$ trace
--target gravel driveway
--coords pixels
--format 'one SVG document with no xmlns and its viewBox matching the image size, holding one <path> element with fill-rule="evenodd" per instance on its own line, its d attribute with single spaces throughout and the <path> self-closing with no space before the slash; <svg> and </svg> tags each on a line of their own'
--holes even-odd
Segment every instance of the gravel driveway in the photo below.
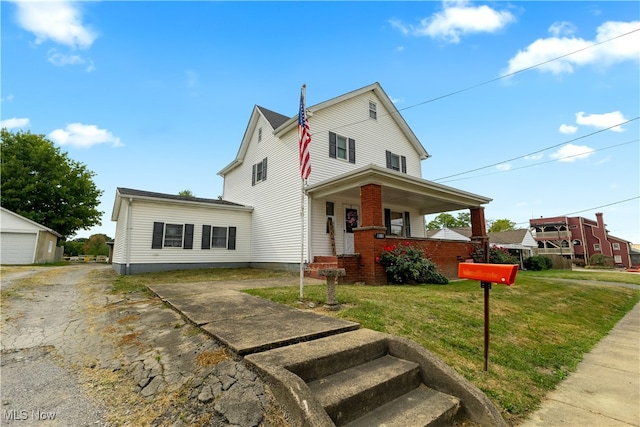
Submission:
<svg viewBox="0 0 640 427">
<path fill-rule="evenodd" d="M 121 295 L 109 292 L 116 277 L 110 266 L 97 264 L 81 264 L 61 267 L 3 267 L 0 285 L 2 292 L 2 328 L 0 332 L 2 425 L 74 426 L 149 425 L 273 426 L 286 425 L 286 417 L 274 402 L 268 388 L 240 359 L 151 295 L 141 293 Z"/>
</svg>

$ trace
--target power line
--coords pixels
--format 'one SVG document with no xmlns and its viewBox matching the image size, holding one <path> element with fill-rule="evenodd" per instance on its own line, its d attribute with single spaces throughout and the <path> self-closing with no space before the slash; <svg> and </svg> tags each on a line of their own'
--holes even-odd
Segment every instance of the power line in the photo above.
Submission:
<svg viewBox="0 0 640 427">
<path fill-rule="evenodd" d="M 567 156 L 556 159 L 535 163 L 506 170 L 483 174 L 481 175 L 476 175 L 471 177 L 461 178 L 444 181 L 441 183 L 446 183 L 451 182 L 477 178 L 496 174 L 509 172 L 526 168 L 537 166 L 544 164 L 555 162 L 567 159 L 597 152 L 629 144 L 640 141 L 640 139 L 636 139 L 630 141 L 589 151 L 577 154 Z M 500 164 L 507 162 L 508 161 L 497 163 Z"/>
<path fill-rule="evenodd" d="M 576 214 L 602 208 L 619 204 L 640 198 L 640 196 L 636 196 L 631 198 L 611 203 L 586 209 L 579 211 L 568 213 L 562 216 L 576 215 L 574 214 Z"/>
<path fill-rule="evenodd" d="M 547 64 L 583 51 L 594 48 L 598 46 L 629 35 L 636 32 L 640 31 L 640 27 L 628 32 L 593 44 L 576 50 L 542 62 L 486 81 L 452 92 L 409 106 L 397 110 L 397 112 L 403 111 L 437 101 L 449 97 L 492 83 Z M 370 119 L 362 119 L 364 120 L 357 121 L 333 128 L 335 130 L 347 127 L 368 121 Z M 379 114 L 380 117 L 388 116 L 396 113 L 394 112 L 387 114 Z"/>
</svg>

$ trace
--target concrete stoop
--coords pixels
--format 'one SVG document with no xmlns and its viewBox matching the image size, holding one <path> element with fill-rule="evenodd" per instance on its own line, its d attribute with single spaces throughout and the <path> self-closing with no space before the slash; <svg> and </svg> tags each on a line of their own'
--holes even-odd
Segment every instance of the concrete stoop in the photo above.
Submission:
<svg viewBox="0 0 640 427">
<path fill-rule="evenodd" d="M 293 425 L 316 427 L 333 426 L 363 427 L 382 426 L 392 427 L 431 426 L 447 426 L 466 420 L 486 426 L 507 426 L 499 412 L 483 393 L 425 349 L 411 341 L 366 329 L 360 329 L 295 344 L 245 356 L 270 382 L 274 395 L 289 408 Z"/>
</svg>

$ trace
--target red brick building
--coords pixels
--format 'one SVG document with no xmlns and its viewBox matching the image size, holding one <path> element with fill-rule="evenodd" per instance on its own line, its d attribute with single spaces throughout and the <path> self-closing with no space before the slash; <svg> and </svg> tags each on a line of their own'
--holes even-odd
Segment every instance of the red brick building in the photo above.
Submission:
<svg viewBox="0 0 640 427">
<path fill-rule="evenodd" d="M 603 220 L 603 213 L 596 213 L 596 220 L 580 217 L 569 217 L 565 216 L 531 219 L 530 224 L 535 239 L 538 243 L 538 255 L 559 255 L 566 258 L 582 260 L 587 264 L 590 257 L 595 254 L 602 254 L 613 258 L 616 266 L 628 268 L 632 265 L 630 257 L 631 247 L 631 242 L 610 235 Z"/>
</svg>

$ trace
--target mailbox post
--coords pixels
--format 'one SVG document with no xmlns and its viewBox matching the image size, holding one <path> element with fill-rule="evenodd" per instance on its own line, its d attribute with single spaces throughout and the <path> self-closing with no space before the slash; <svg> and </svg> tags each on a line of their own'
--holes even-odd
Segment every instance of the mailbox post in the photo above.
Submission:
<svg viewBox="0 0 640 427">
<path fill-rule="evenodd" d="M 473 263 L 459 263 L 458 276 L 461 278 L 479 280 L 482 288 L 484 289 L 484 370 L 488 372 L 489 343 L 490 339 L 489 328 L 490 324 L 489 307 L 489 292 L 493 283 L 498 283 L 505 284 L 509 286 L 514 284 L 519 265 L 503 264 Z"/>
</svg>

